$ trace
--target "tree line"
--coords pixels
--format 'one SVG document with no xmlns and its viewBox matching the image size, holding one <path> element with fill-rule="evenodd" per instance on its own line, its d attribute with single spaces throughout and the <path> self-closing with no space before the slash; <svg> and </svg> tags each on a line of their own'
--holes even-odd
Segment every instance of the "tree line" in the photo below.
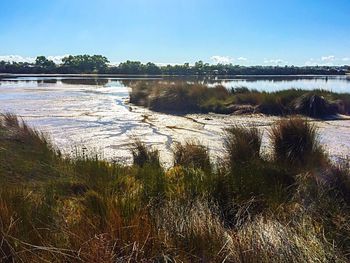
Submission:
<svg viewBox="0 0 350 263">
<path fill-rule="evenodd" d="M 245 66 L 229 64 L 218 64 L 214 65 L 200 61 L 196 62 L 193 66 L 186 62 L 182 65 L 173 65 L 159 66 L 152 62 L 144 63 L 137 61 L 129 61 L 123 62 L 118 65 L 111 65 L 109 60 L 105 57 L 101 55 L 78 55 L 74 56 L 70 55 L 62 59 L 62 63 L 58 64 L 44 56 L 38 56 L 34 63 L 22 62 L 14 62 L 0 61 L 0 73 L 27 74 L 76 74 L 85 73 L 108 74 L 155 75 L 298 75 L 303 74 L 326 75 L 343 75 L 350 71 L 350 66 L 306 66 L 302 67 L 292 66 Z"/>
</svg>

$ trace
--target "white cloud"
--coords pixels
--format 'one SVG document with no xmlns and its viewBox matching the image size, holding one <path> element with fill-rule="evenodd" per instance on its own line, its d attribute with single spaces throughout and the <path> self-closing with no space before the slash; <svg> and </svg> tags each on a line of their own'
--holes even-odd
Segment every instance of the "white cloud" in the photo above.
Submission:
<svg viewBox="0 0 350 263">
<path fill-rule="evenodd" d="M 67 55 L 53 56 L 48 56 L 47 59 L 51 60 L 55 63 L 58 64 L 62 63 L 62 59 L 65 57 L 70 56 L 66 54 Z"/>
<path fill-rule="evenodd" d="M 238 57 L 237 60 L 240 61 L 244 62 L 248 61 L 248 59 L 244 57 Z"/>
<path fill-rule="evenodd" d="M 109 65 L 113 66 L 117 66 L 121 63 L 119 62 L 117 62 L 113 61 L 109 63 Z"/>
<path fill-rule="evenodd" d="M 265 59 L 264 62 L 265 64 L 274 65 L 278 65 L 287 64 L 287 62 L 281 59 Z"/>
<path fill-rule="evenodd" d="M 185 63 L 181 63 L 169 62 L 170 63 L 162 62 L 159 62 L 155 63 L 155 64 L 160 67 L 171 65 L 172 66 L 178 65 L 182 65 Z"/>
<path fill-rule="evenodd" d="M 331 62 L 335 60 L 337 58 L 333 55 L 328 55 L 330 56 L 325 56 L 321 57 L 321 61 L 326 62 Z"/>
<path fill-rule="evenodd" d="M 0 56 L 0 61 L 15 62 L 26 62 L 31 63 L 35 61 L 35 58 L 29 57 L 25 57 L 18 55 L 3 55 L 5 56 Z"/>
<path fill-rule="evenodd" d="M 309 60 L 305 62 L 305 66 L 317 66 L 318 63 L 314 60 L 316 59 L 310 58 Z"/>
<path fill-rule="evenodd" d="M 329 56 L 325 56 L 315 59 L 316 58 L 311 58 L 305 62 L 305 65 L 308 66 L 328 66 L 341 65 L 345 62 L 349 62 L 350 60 L 350 58 L 349 57 L 345 57 L 341 58 L 331 55 Z"/>
<path fill-rule="evenodd" d="M 4 56 L 0 56 L 0 61 L 15 62 L 21 62 L 34 63 L 36 59 L 36 57 L 25 57 L 18 55 L 2 55 Z M 60 56 L 47 56 L 47 59 L 54 61 L 57 65 L 58 64 L 62 63 L 62 59 L 69 55 L 62 55 Z"/>
<path fill-rule="evenodd" d="M 234 60 L 233 58 L 226 56 L 213 56 L 210 58 L 214 63 L 219 64 L 228 64 L 233 62 Z"/>
</svg>

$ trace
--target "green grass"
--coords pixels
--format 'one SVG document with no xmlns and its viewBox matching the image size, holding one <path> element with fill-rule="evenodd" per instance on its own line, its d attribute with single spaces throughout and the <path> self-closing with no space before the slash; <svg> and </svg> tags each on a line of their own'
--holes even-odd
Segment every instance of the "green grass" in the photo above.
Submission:
<svg viewBox="0 0 350 263">
<path fill-rule="evenodd" d="M 211 170 L 211 166 L 208 147 L 207 148 L 195 141 L 187 141 L 183 144 L 179 143 L 175 144 L 174 151 L 174 166 L 180 166 L 188 168 L 198 168 L 206 171 Z"/>
<path fill-rule="evenodd" d="M 133 143 L 131 151 L 133 156 L 134 164 L 139 166 L 141 167 L 147 164 L 150 164 L 156 166 L 160 166 L 159 156 L 159 152 L 157 150 L 146 148 L 148 147 L 139 140 L 140 139 L 135 139 L 134 143 Z"/>
<path fill-rule="evenodd" d="M 15 116 L 7 114 L 1 117 L 0 136 L 0 262 L 266 262 L 348 262 L 350 253 L 350 174 L 348 165 L 332 164 L 324 154 L 320 160 L 316 129 L 302 119 L 289 119 L 275 124 L 271 131 L 273 142 L 278 134 L 278 142 L 274 142 L 274 158 L 267 159 L 260 154 L 261 135 L 256 128 L 232 127 L 225 132 L 226 150 L 221 163 L 210 162 L 207 148 L 197 142 L 186 142 L 174 146 L 174 166 L 165 170 L 159 163 L 159 153 L 137 140 L 131 148 L 134 158 L 134 164 L 128 166 L 99 160 L 96 156 L 79 155 L 74 158 L 63 157 L 49 142 L 44 135 L 31 129 Z M 293 155 L 285 154 L 291 146 Z"/>
<path fill-rule="evenodd" d="M 256 128 L 246 128 L 242 126 L 234 126 L 226 129 L 225 146 L 226 151 L 229 158 L 229 162 L 230 166 L 235 166 L 236 163 L 240 164 L 242 163 L 249 162 L 256 159 L 260 157 L 260 150 L 262 138 L 261 132 Z"/>
<path fill-rule="evenodd" d="M 192 84 L 184 82 L 166 82 L 162 81 L 154 82 L 140 82 L 131 86 L 130 102 L 137 105 L 147 107 L 155 111 L 179 113 L 200 112 L 204 113 L 211 112 L 225 114 L 260 113 L 271 115 L 282 115 L 299 114 L 319 118 L 328 117 L 337 114 L 350 114 L 350 94 L 340 94 L 323 90 L 316 90 L 310 91 L 298 89 L 292 89 L 274 92 L 261 92 L 241 87 L 229 90 L 222 86 L 211 87 L 201 84 Z"/>
<path fill-rule="evenodd" d="M 291 118 L 289 119 L 285 119 L 278 122 L 273 126 L 270 132 L 270 136 L 274 150 L 275 160 L 289 164 L 305 167 L 314 166 L 322 166 L 323 163 L 327 161 L 323 150 L 318 141 L 316 126 L 306 120 L 298 118 Z"/>
</svg>

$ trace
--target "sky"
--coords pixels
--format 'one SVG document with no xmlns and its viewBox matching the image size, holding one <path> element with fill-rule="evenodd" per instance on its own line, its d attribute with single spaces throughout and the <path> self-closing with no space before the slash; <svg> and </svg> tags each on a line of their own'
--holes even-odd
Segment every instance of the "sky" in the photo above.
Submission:
<svg viewBox="0 0 350 263">
<path fill-rule="evenodd" d="M 339 65 L 350 64 L 350 0 L 135 0 L 0 0 L 0 60 L 31 61 L 38 55 L 44 55 L 58 62 L 66 54 L 102 54 L 112 62 L 117 63 L 128 60 L 149 61 L 161 64 L 182 64 L 186 62 L 193 63 L 199 60 L 210 63 L 230 63 L 244 65 Z"/>
</svg>

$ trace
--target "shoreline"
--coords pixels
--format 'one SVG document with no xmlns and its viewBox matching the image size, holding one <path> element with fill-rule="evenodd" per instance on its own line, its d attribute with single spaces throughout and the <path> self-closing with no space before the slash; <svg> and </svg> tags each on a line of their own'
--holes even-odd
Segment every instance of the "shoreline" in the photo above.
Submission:
<svg viewBox="0 0 350 263">
<path fill-rule="evenodd" d="M 199 75 L 176 75 L 142 74 L 105 74 L 85 73 L 81 74 L 71 73 L 57 73 L 41 74 L 13 73 L 0 73 L 0 78 L 7 77 L 58 77 L 62 76 L 63 77 L 69 76 L 76 77 L 146 77 L 144 78 L 151 77 L 248 77 L 305 77 L 339 77 L 343 76 L 346 77 L 350 76 L 350 73 L 344 74 L 301 74 L 297 75 L 293 74 L 284 75 L 279 74 L 273 75 L 269 74 L 269 75 L 263 74 L 231 75 L 211 75 L 207 74 Z"/>
<path fill-rule="evenodd" d="M 19 83 L 8 83 L 2 82 L 0 88 L 1 94 L 0 109 L 4 112 L 9 111 L 19 115 L 29 122 L 31 126 L 48 133 L 58 146 L 65 149 L 68 154 L 74 150 L 69 146 L 86 147 L 101 154 L 107 159 L 111 160 L 116 156 L 127 156 L 131 160 L 129 149 L 131 136 L 139 136 L 150 147 L 159 148 L 162 152 L 164 161 L 169 163 L 172 157 L 171 146 L 168 142 L 172 141 L 176 142 L 196 138 L 212 149 L 214 158 L 218 156 L 222 148 L 221 135 L 224 128 L 231 124 L 244 124 L 250 126 L 252 122 L 261 127 L 266 127 L 281 117 L 258 115 L 186 114 L 182 116 L 171 115 L 153 111 L 143 107 L 126 104 L 130 89 L 127 85 L 120 86 L 116 83 L 104 86 L 84 85 L 65 83 L 54 84 L 48 83 L 26 83 L 19 79 Z M 326 119 L 319 122 L 325 132 L 322 138 L 332 149 L 332 154 L 341 155 L 350 152 L 350 124 L 350 120 Z M 143 122 L 144 115 L 148 115 L 148 121 L 153 125 Z M 334 125 L 340 127 L 340 129 L 334 129 Z M 25 100 L 25 107 L 22 105 Z"/>
<path fill-rule="evenodd" d="M 171 167 L 173 158 L 172 147 L 178 142 L 182 143 L 188 140 L 196 140 L 208 147 L 212 160 L 216 160 L 221 158 L 223 153 L 222 151 L 223 143 L 221 140 L 224 129 L 232 125 L 241 125 L 245 127 L 257 127 L 263 134 L 262 150 L 268 154 L 271 150 L 268 132 L 273 125 L 280 120 L 289 118 L 277 116 L 268 116 L 257 114 L 241 116 L 237 115 L 209 114 L 189 114 L 182 116 L 175 116 L 151 111 L 141 107 L 134 106 L 133 114 L 137 114 L 139 121 L 139 125 L 143 126 L 142 130 L 136 127 L 125 131 L 121 134 L 118 141 L 114 140 L 115 135 L 105 138 L 99 138 L 106 132 L 102 131 L 86 130 L 86 134 L 83 138 L 79 132 L 73 132 L 76 128 L 73 126 L 66 127 L 67 132 L 63 133 L 60 127 L 54 127 L 54 122 L 50 125 L 39 125 L 43 121 L 53 119 L 48 117 L 42 116 L 35 117 L 31 116 L 21 116 L 28 124 L 45 132 L 56 146 L 62 150 L 64 154 L 69 156 L 75 148 L 85 148 L 88 152 L 97 153 L 105 160 L 115 160 L 120 154 L 125 157 L 121 162 L 130 163 L 132 159 L 129 150 L 132 143 L 131 138 L 135 136 L 140 136 L 142 140 L 148 147 L 159 150 L 162 163 L 167 167 Z M 319 140 L 324 147 L 332 160 L 348 159 L 350 152 L 350 119 L 323 120 L 307 118 L 308 121 L 316 125 L 319 135 Z M 55 117 L 56 121 L 66 119 L 66 117 Z M 147 116 L 147 122 L 141 121 Z M 95 137 L 95 141 L 90 139 Z"/>
</svg>

